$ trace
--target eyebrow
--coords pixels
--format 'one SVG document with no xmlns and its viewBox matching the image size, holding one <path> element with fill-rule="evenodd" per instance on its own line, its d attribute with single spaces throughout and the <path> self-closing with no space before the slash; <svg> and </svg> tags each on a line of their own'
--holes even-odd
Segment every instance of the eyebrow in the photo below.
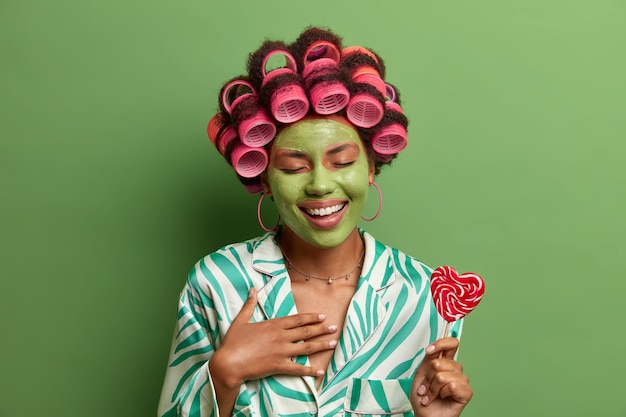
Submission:
<svg viewBox="0 0 626 417">
<path fill-rule="evenodd" d="M 307 156 L 307 154 L 303 152 L 292 150 L 283 150 L 280 152 L 281 156 L 296 158 L 306 158 Z"/>
<path fill-rule="evenodd" d="M 342 144 L 330 149 L 325 153 L 332 155 L 340 153 L 345 150 L 349 148 L 352 148 L 357 144 L 350 142 Z"/>
</svg>

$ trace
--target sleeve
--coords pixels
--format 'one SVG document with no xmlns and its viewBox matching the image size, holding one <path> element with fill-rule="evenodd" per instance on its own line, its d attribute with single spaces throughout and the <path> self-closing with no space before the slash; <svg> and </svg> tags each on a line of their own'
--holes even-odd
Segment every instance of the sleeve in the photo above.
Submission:
<svg viewBox="0 0 626 417">
<path fill-rule="evenodd" d="M 207 299 L 207 295 L 195 290 L 188 282 L 181 294 L 179 301 L 178 316 L 165 377 L 158 408 L 158 417 L 219 417 L 219 412 L 214 388 L 208 368 L 208 363 L 215 350 L 215 336 L 217 332 L 217 319 L 206 316 L 214 312 L 211 300 Z"/>
</svg>

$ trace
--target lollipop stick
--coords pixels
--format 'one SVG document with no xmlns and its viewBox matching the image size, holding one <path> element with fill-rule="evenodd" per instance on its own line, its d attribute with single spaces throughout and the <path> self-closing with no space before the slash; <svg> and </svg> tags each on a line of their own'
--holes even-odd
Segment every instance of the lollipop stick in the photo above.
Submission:
<svg viewBox="0 0 626 417">
<path fill-rule="evenodd" d="M 443 335 L 443 337 L 447 337 L 450 330 L 450 328 L 452 323 L 451 322 L 447 322 L 445 328 Z M 440 359 L 443 355 L 443 350 L 441 353 L 440 351 L 439 357 Z"/>
</svg>

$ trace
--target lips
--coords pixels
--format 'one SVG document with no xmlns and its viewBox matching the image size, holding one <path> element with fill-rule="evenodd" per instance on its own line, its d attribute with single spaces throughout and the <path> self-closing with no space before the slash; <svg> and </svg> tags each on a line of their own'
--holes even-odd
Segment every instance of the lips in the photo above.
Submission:
<svg viewBox="0 0 626 417">
<path fill-rule="evenodd" d="M 339 225 L 344 216 L 348 202 L 340 200 L 335 200 L 333 201 L 309 201 L 300 205 L 299 208 L 305 215 L 305 217 L 312 226 L 319 229 L 331 229 Z"/>
<path fill-rule="evenodd" d="M 330 215 L 339 211 L 343 209 L 347 204 L 343 203 L 341 204 L 337 204 L 332 206 L 319 208 L 301 208 L 306 213 L 311 216 L 319 216 L 321 217 Z"/>
</svg>

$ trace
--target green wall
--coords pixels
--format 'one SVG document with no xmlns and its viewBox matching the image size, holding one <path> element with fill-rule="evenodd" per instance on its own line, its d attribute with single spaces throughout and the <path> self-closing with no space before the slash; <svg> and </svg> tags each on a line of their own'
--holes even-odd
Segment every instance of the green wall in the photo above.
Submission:
<svg viewBox="0 0 626 417">
<path fill-rule="evenodd" d="M 434 266 L 446 264 L 483 274 L 488 289 L 482 305 L 467 319 L 460 357 L 477 393 L 464 416 L 626 416 L 623 398 L 626 342 L 622 335 L 626 261 L 625 135 L 626 131 L 626 2 L 619 0 L 330 1 L 183 1 L 3 0 L 0 6 L 0 416 L 154 416 L 174 324 L 177 296 L 194 261 L 227 243 L 258 235 L 255 197 L 247 194 L 207 139 L 204 127 L 216 108 L 220 83 L 243 71 L 246 56 L 267 36 L 292 41 L 307 24 L 326 25 L 342 35 L 346 44 L 368 46 L 380 53 L 387 63 L 387 79 L 399 87 L 410 123 L 410 147 L 378 178 L 386 199 L 380 218 L 365 227 L 376 236 Z"/>
</svg>

